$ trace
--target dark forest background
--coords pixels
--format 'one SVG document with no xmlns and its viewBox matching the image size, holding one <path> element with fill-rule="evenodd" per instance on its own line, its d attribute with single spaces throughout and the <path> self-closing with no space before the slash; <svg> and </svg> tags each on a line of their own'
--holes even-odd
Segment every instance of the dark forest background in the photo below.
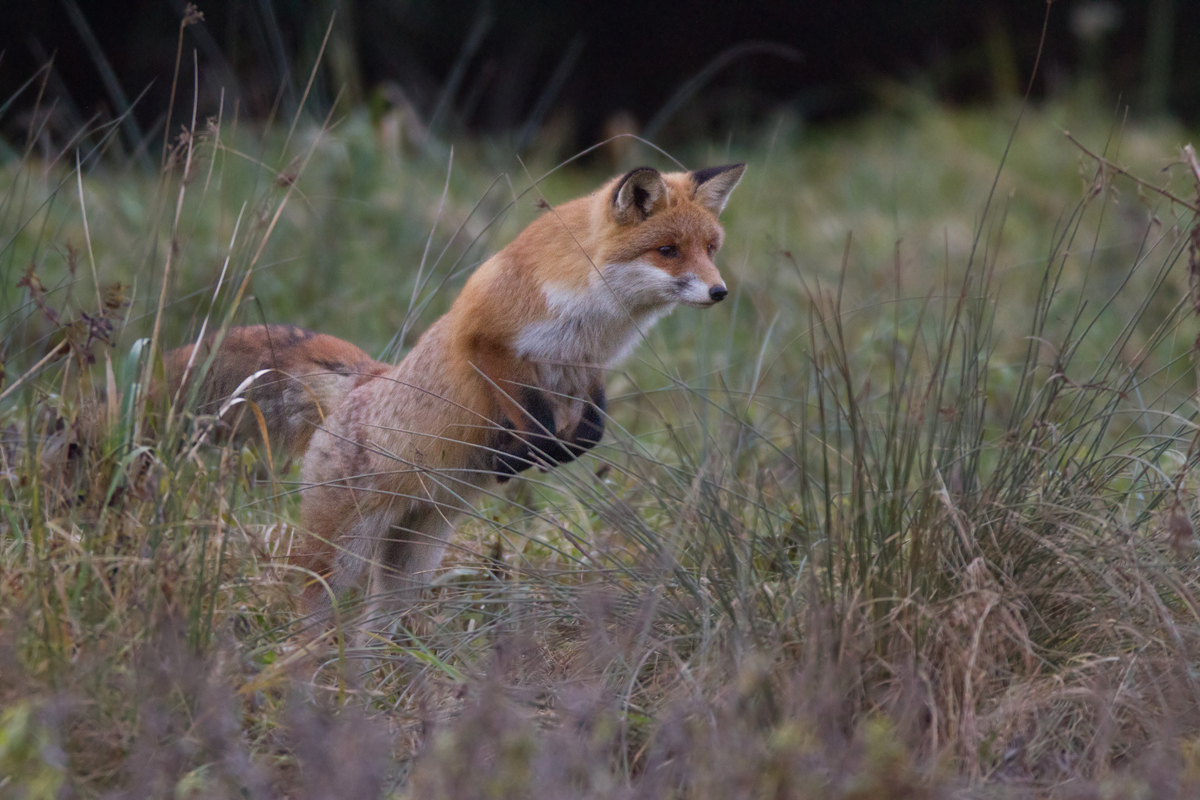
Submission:
<svg viewBox="0 0 1200 800">
<path fill-rule="evenodd" d="M 434 3 L 409 0 L 200 0 L 204 22 L 187 28 L 181 78 L 190 85 L 193 58 L 199 64 L 201 115 L 216 114 L 224 88 L 225 111 L 260 119 L 294 114 L 332 17 L 337 14 L 307 108 L 321 114 L 340 95 L 347 108 L 405 106 L 436 136 L 472 133 L 513 136 L 519 144 L 549 120 L 564 128 L 571 145 L 582 146 L 598 140 L 615 119 L 664 139 L 753 122 L 786 106 L 809 121 L 841 118 L 878 107 L 894 81 L 921 88 L 940 101 L 955 105 L 990 101 L 1023 92 L 1033 64 L 1047 5 L 1041 0 L 970 2 L 962 0 L 852 0 L 848 2 L 554 2 L 550 0 L 450 0 Z M 0 97 L 11 101 L 0 130 L 18 138 L 36 99 L 38 83 L 18 92 L 43 64 L 54 62 L 44 91 L 56 110 L 52 125 L 65 137 L 90 118 L 111 118 L 132 107 L 123 135 L 126 149 L 161 140 L 185 0 L 9 0 L 0 13 Z M 1051 4 L 1042 68 L 1033 89 L 1035 96 L 1054 96 L 1082 80 L 1139 116 L 1172 114 L 1192 123 L 1200 118 L 1200 62 L 1189 32 L 1200 31 L 1200 3 L 1177 0 L 1059 0 Z"/>
</svg>

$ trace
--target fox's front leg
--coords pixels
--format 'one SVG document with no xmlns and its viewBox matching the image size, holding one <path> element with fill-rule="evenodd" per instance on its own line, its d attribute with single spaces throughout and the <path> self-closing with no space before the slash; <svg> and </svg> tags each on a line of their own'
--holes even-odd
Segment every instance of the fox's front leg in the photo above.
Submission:
<svg viewBox="0 0 1200 800">
<path fill-rule="evenodd" d="M 518 421 L 504 419 L 505 435 L 498 449 L 496 469 L 499 481 L 504 482 L 519 472 L 536 465 L 552 465 L 565 463 L 575 458 L 568 443 L 558 438 L 555 432 L 553 406 L 545 392 L 528 386 L 521 388 L 517 394 L 519 401 Z"/>
<path fill-rule="evenodd" d="M 520 472 L 534 465 L 529 446 L 523 439 L 519 437 L 511 420 L 505 418 L 502 423 L 502 430 L 498 439 L 493 446 L 495 453 L 495 471 L 498 483 L 504 483 Z"/>
<path fill-rule="evenodd" d="M 591 382 L 590 401 L 574 431 L 565 441 L 558 436 L 552 397 L 537 384 L 537 371 L 528 363 L 516 357 L 511 348 L 500 342 L 481 336 L 471 342 L 473 366 L 481 373 L 492 393 L 498 415 L 495 419 L 502 432 L 499 437 L 494 439 L 495 469 L 502 481 L 534 465 L 550 466 L 567 463 L 598 442 L 603 431 L 603 387 L 599 374 Z"/>
<path fill-rule="evenodd" d="M 585 406 L 580 419 L 570 436 L 568 446 L 572 453 L 572 459 L 591 449 L 601 440 L 605 427 L 606 395 L 603 383 L 597 379 L 590 388 L 588 402 Z"/>
<path fill-rule="evenodd" d="M 591 388 L 588 399 L 579 421 L 569 435 L 563 437 L 545 432 L 554 431 L 554 421 L 550 403 L 544 392 L 528 388 L 523 393 L 521 408 L 536 425 L 532 431 L 518 432 L 510 421 L 505 421 L 506 435 L 498 448 L 497 465 L 498 481 L 503 483 L 519 472 L 536 464 L 556 466 L 568 463 L 596 445 L 603 436 L 606 400 L 603 382 L 597 381 Z"/>
</svg>

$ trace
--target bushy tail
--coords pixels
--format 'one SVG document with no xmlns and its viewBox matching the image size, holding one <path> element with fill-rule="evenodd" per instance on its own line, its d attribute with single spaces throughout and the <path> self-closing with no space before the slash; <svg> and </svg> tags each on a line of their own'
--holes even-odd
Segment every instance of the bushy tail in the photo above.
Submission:
<svg viewBox="0 0 1200 800">
<path fill-rule="evenodd" d="M 315 430 L 355 387 L 379 375 L 388 366 L 371 358 L 350 342 L 288 325 L 262 325 L 230 328 L 218 344 L 216 335 L 209 336 L 197 343 L 173 349 L 164 356 L 167 388 L 171 404 L 183 404 L 201 415 L 213 416 L 224 433 L 240 440 L 266 440 L 271 450 L 290 460 L 303 455 Z"/>
</svg>

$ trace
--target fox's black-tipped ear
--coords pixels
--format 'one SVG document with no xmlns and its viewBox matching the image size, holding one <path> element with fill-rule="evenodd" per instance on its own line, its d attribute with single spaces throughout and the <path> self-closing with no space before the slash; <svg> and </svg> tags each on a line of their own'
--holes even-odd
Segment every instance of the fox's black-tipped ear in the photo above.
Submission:
<svg viewBox="0 0 1200 800">
<path fill-rule="evenodd" d="M 740 180 L 746 168 L 744 163 L 706 168 L 692 172 L 691 177 L 695 186 L 694 197 L 714 214 L 719 215 L 725 206 L 729 196 Z"/>
<path fill-rule="evenodd" d="M 655 169 L 648 167 L 639 167 L 626 174 L 617 184 L 613 191 L 612 202 L 614 217 L 619 224 L 624 225 L 643 221 L 656 211 L 667 196 L 667 187 L 660 173 Z"/>
</svg>

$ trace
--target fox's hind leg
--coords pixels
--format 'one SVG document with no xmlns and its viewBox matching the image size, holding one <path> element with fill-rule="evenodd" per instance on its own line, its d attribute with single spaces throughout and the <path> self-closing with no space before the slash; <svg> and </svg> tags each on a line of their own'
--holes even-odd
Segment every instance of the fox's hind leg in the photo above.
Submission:
<svg viewBox="0 0 1200 800">
<path fill-rule="evenodd" d="M 380 510 L 360 516 L 333 539 L 322 537 L 318 531 L 310 531 L 307 543 L 310 551 L 300 565 L 310 571 L 302 596 L 302 609 L 320 632 L 335 626 L 340 628 L 348 646 L 362 662 L 362 668 L 369 670 L 374 664 L 367 651 L 413 604 L 438 563 L 452 529 L 449 520 L 442 514 L 432 513 L 432 505 L 418 502 L 421 512 L 397 515 L 394 510 Z M 361 598 L 354 602 L 355 589 L 361 590 Z"/>
<path fill-rule="evenodd" d="M 419 598 L 422 588 L 427 585 L 440 562 L 447 543 L 453 531 L 452 518 L 454 511 L 423 503 L 403 520 L 383 531 L 370 566 L 361 625 L 365 631 L 383 632 L 410 609 Z"/>
<path fill-rule="evenodd" d="M 390 516 L 380 511 L 360 515 L 342 531 L 340 525 L 320 524 L 328 520 L 321 515 L 305 515 L 306 528 L 302 551 L 293 558 L 293 562 L 307 572 L 304 588 L 301 597 L 301 608 L 304 613 L 322 622 L 333 622 L 334 601 L 340 601 L 350 590 L 363 586 L 376 555 L 377 544 L 386 533 Z M 348 609 L 339 608 L 338 618 L 343 622 L 349 619 Z"/>
</svg>

